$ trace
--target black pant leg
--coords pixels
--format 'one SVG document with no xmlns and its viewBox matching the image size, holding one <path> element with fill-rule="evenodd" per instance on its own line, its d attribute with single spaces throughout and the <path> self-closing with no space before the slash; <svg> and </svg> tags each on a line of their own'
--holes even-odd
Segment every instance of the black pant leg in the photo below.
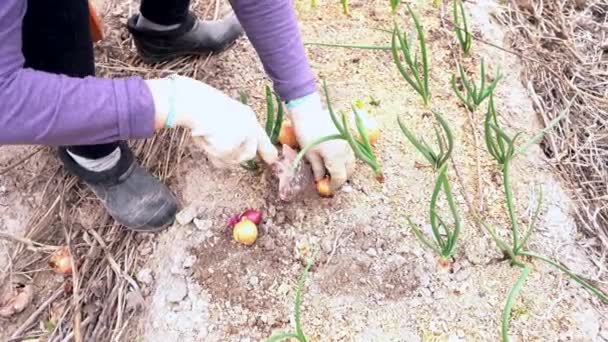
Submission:
<svg viewBox="0 0 608 342">
<path fill-rule="evenodd" d="M 190 0 L 141 0 L 140 12 L 145 18 L 160 25 L 171 25 L 183 23 L 186 19 L 189 9 Z"/>
<path fill-rule="evenodd" d="M 76 77 L 95 76 L 94 55 L 93 47 L 89 27 L 89 13 L 87 0 L 62 0 L 58 1 L 40 0 L 28 0 L 28 5 L 23 24 L 23 52 L 26 62 L 26 67 L 42 71 Z M 118 142 L 105 144 L 84 146 L 73 146 L 67 147 L 71 152 L 89 158 L 99 158 L 109 154 L 118 147 Z"/>
</svg>

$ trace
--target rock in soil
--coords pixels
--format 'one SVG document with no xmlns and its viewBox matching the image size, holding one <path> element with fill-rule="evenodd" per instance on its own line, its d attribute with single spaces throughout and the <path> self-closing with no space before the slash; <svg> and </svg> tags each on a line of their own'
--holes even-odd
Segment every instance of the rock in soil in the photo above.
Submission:
<svg viewBox="0 0 608 342">
<path fill-rule="evenodd" d="M 183 263 L 183 267 L 187 269 L 192 267 L 196 262 L 197 261 L 197 257 L 193 255 L 187 255 Z"/>
<path fill-rule="evenodd" d="M 330 238 L 323 240 L 321 244 L 322 249 L 326 254 L 330 254 L 333 250 L 333 242 Z"/>
<path fill-rule="evenodd" d="M 186 225 L 192 222 L 196 216 L 197 214 L 197 207 L 193 205 L 191 205 L 185 208 L 176 215 L 176 220 L 178 224 L 182 225 Z"/>
<path fill-rule="evenodd" d="M 178 303 L 186 297 L 188 293 L 188 289 L 186 280 L 180 277 L 175 279 L 172 283 L 167 295 L 167 301 L 171 303 Z"/>
<path fill-rule="evenodd" d="M 213 225 L 213 221 L 208 219 L 199 219 L 195 218 L 193 219 L 195 227 L 198 229 L 202 231 L 205 231 L 211 229 Z"/>
<path fill-rule="evenodd" d="M 136 278 L 138 281 L 144 284 L 148 285 L 152 283 L 154 279 L 153 278 L 151 269 L 147 268 L 143 268 L 137 273 Z"/>
</svg>

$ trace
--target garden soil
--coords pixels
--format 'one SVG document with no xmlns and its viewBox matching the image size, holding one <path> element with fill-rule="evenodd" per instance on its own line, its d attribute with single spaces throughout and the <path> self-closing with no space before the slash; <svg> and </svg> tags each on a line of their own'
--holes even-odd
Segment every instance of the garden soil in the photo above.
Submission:
<svg viewBox="0 0 608 342">
<path fill-rule="evenodd" d="M 499 173 L 483 146 L 483 115 L 478 113 L 469 116 L 451 91 L 450 78 L 454 72 L 458 47 L 449 25 L 451 5 L 441 11 L 422 1 L 412 3 L 426 29 L 430 60 L 432 104 L 426 109 L 415 92 L 402 80 L 388 51 L 355 50 L 306 45 L 312 66 L 319 79 L 326 79 L 334 108 L 346 111 L 355 100 L 360 100 L 381 125 L 381 135 L 375 150 L 382 164 L 386 181 L 379 184 L 365 164 L 359 163 L 354 177 L 332 199 L 307 198 L 283 204 L 278 198 L 272 178 L 240 169 L 216 170 L 196 148 L 190 146 L 170 184 L 178 195 L 183 209 L 177 223 L 161 234 L 143 238 L 137 252 L 144 261 L 134 277 L 142 288 L 143 301 L 128 313 L 130 323 L 124 341 L 260 341 L 274 333 L 295 331 L 293 311 L 296 283 L 309 256 L 315 253 L 316 261 L 304 286 L 302 304 L 302 328 L 311 341 L 499 341 L 502 310 L 508 293 L 521 272 L 504 260 L 489 235 L 471 219 L 469 206 L 507 238 L 509 232 Z M 513 341 L 608 341 L 608 308 L 562 273 L 542 263 L 532 262 L 533 269 L 513 307 L 510 334 Z M 559 260 L 579 274 L 606 283 L 603 267 L 587 255 L 588 240 L 578 234 L 572 212 L 573 204 L 536 145 L 513 163 L 513 188 L 522 226 L 528 223 L 541 187 L 544 199 L 538 228 L 530 241 L 530 249 Z M 433 139 L 431 109 L 443 113 L 454 131 L 456 144 L 450 178 L 464 223 L 454 262 L 448 270 L 438 267 L 437 256 L 418 241 L 407 227 L 407 216 L 429 233 L 428 204 L 435 175 L 404 137 L 397 124 L 397 116 L 415 133 Z M 343 14 L 340 5 L 323 1 L 314 10 L 305 2 L 296 3 L 305 42 L 389 45 L 393 18 L 387 1 L 351 1 L 350 15 Z M 510 134 L 521 130 L 528 138 L 541 129 L 524 84 L 519 80 L 520 64 L 516 56 L 475 39 L 472 56 L 464 59 L 463 66 L 474 73 L 483 58 L 491 76 L 500 70 L 504 76 L 497 87 L 496 105 Z M 200 73 L 206 81 L 236 98 L 244 90 L 263 121 L 263 87 L 268 81 L 251 45 L 244 37 L 231 49 L 212 59 Z M 56 163 L 46 149 L 0 179 L 0 228 L 17 235 L 26 225 L 43 185 L 36 182 L 36 164 Z M 494 1 L 480 0 L 467 6 L 476 38 L 501 46 L 504 32 L 492 18 L 501 9 Z M 259 239 L 252 247 L 234 243 L 225 225 L 228 217 L 249 207 L 264 210 Z M 28 153 L 32 148 L 1 147 L 0 170 Z M 105 6 L 104 18 L 125 20 L 130 8 Z M 18 325 L 25 317 L 17 317 L 0 326 L 0 337 Z M 412 23 L 401 8 L 398 21 L 411 34 Z M 105 27 L 125 34 L 125 28 Z M 6 247 L 0 243 L 0 259 Z"/>
</svg>

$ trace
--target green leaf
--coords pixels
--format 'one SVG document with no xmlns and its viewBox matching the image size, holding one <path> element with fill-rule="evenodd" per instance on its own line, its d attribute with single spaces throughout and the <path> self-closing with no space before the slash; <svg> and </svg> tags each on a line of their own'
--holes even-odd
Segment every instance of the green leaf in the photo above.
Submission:
<svg viewBox="0 0 608 342">
<path fill-rule="evenodd" d="M 289 338 L 294 338 L 298 340 L 300 340 L 299 336 L 293 333 L 280 333 L 282 334 L 275 335 L 265 340 L 265 342 L 277 342 L 282 341 Z"/>
<path fill-rule="evenodd" d="M 527 231 L 519 246 L 515 246 L 515 252 L 516 254 L 525 248 L 530 237 L 535 228 L 539 218 L 542 205 L 543 201 L 543 192 L 541 187 L 539 196 L 538 196 L 536 208 L 531 218 L 530 223 Z"/>
<path fill-rule="evenodd" d="M 561 264 L 541 255 L 529 252 L 520 252 L 520 255 L 522 255 L 541 260 L 547 263 L 565 273 L 582 286 L 595 295 L 603 301 L 608 303 L 608 294 L 604 293 L 600 290 L 590 284 L 584 279 L 571 271 L 566 267 Z"/>
<path fill-rule="evenodd" d="M 525 265 L 516 283 L 509 293 L 503 312 L 502 319 L 502 342 L 509 342 L 508 330 L 510 317 L 512 308 L 518 295 L 530 272 L 530 268 L 529 265 Z"/>
<path fill-rule="evenodd" d="M 431 150 L 417 139 L 402 122 L 398 116 L 398 123 L 403 133 L 406 137 L 424 157 L 427 161 L 433 165 L 435 165 L 435 161 L 434 154 Z"/>
<path fill-rule="evenodd" d="M 265 89 L 266 93 L 267 117 L 266 121 L 266 125 L 265 129 L 268 136 L 271 137 L 273 131 L 274 123 L 274 116 L 275 114 L 274 105 L 271 88 L 267 85 Z"/>
<path fill-rule="evenodd" d="M 410 227 L 410 228 L 416 237 L 426 246 L 434 251 L 438 254 L 442 254 L 441 253 L 440 249 L 436 246 L 429 240 L 425 237 L 423 233 L 413 221 L 408 217 L 406 217 L 407 220 Z"/>
<path fill-rule="evenodd" d="M 278 104 L 278 111 L 276 121 L 274 124 L 274 128 L 272 132 L 271 139 L 272 144 L 277 144 L 279 135 L 281 130 L 284 116 L 284 107 L 278 95 L 275 94 L 275 98 Z"/>
</svg>

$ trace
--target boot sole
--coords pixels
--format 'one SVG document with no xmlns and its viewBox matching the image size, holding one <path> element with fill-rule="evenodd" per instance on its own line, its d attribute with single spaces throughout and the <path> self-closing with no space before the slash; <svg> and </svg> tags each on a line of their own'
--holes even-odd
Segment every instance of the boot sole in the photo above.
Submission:
<svg viewBox="0 0 608 342">
<path fill-rule="evenodd" d="M 172 60 L 176 58 L 188 56 L 207 56 L 211 54 L 220 54 L 224 52 L 236 44 L 236 40 L 232 42 L 218 48 L 219 49 L 205 51 L 197 50 L 175 52 L 159 55 L 144 53 L 139 52 L 139 56 L 144 63 L 148 64 L 152 64 L 164 62 Z"/>
<path fill-rule="evenodd" d="M 126 229 L 139 233 L 157 233 L 167 229 L 175 223 L 175 220 L 172 220 L 172 221 L 164 225 L 159 227 L 139 228 L 131 228 L 127 226 L 125 226 Z"/>
</svg>

